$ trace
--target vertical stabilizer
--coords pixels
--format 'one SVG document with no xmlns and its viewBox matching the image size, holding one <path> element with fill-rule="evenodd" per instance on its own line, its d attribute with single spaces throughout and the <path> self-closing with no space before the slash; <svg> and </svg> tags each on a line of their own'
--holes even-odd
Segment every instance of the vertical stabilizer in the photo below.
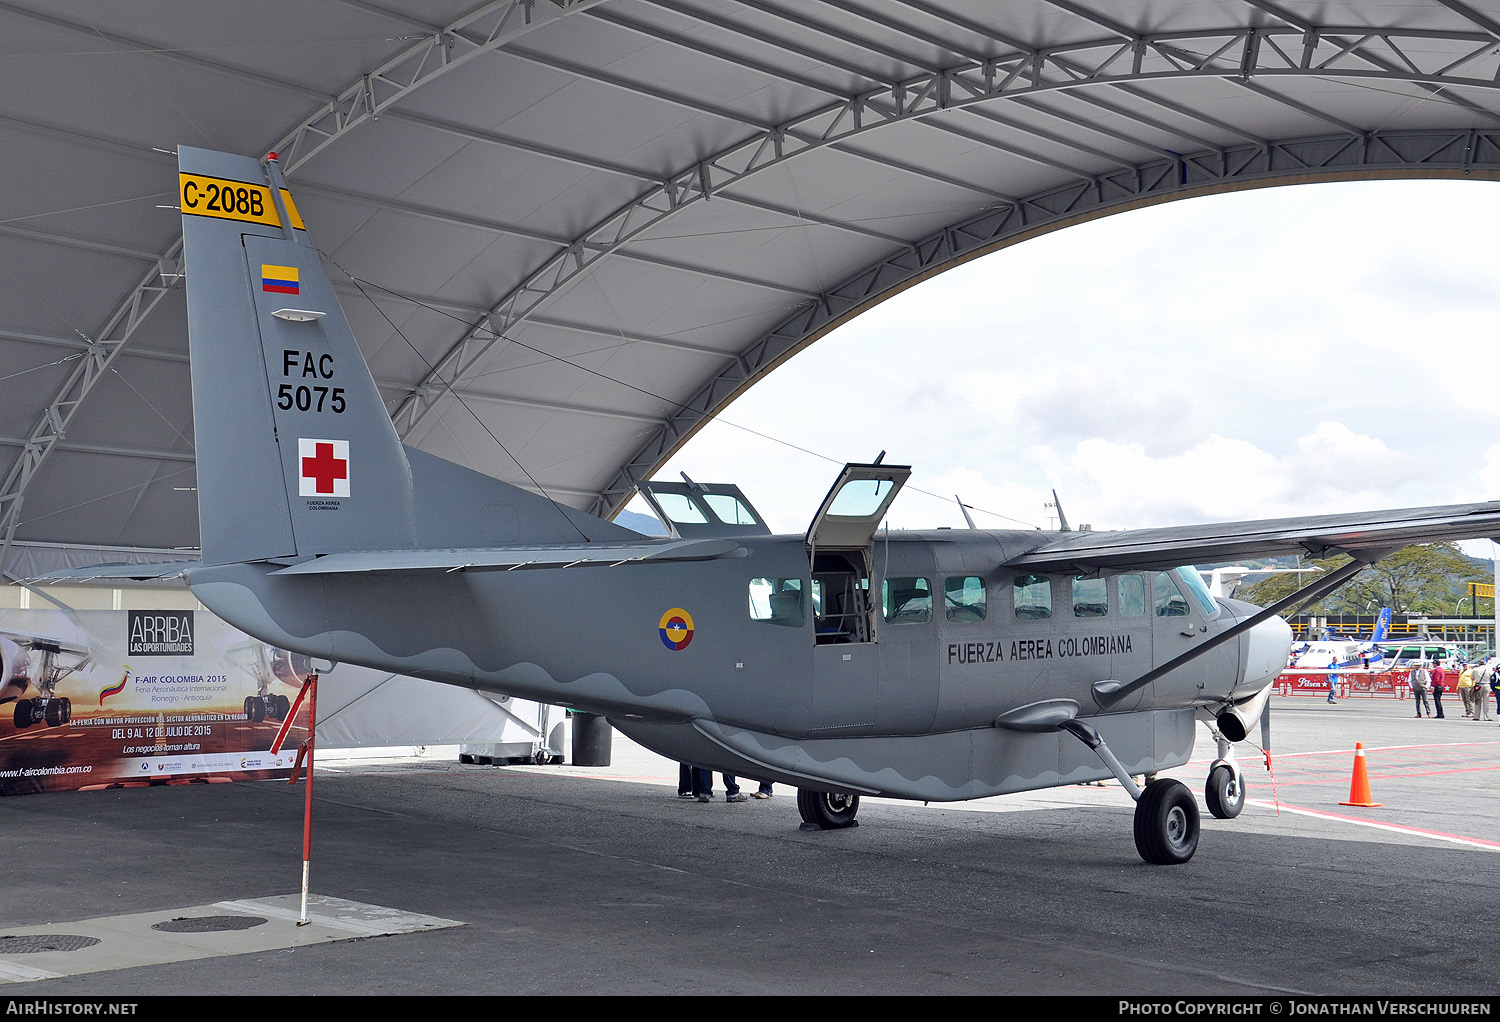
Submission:
<svg viewBox="0 0 1500 1022">
<path fill-rule="evenodd" d="M 1392 616 L 1391 607 L 1382 608 L 1372 632 L 1371 641 L 1381 641 L 1388 637 Z"/>
<path fill-rule="evenodd" d="M 411 467 L 321 264 L 279 175 L 252 159 L 181 146 L 179 156 L 203 560 L 207 564 L 298 557 L 353 550 L 409 549 L 416 545 Z"/>
</svg>

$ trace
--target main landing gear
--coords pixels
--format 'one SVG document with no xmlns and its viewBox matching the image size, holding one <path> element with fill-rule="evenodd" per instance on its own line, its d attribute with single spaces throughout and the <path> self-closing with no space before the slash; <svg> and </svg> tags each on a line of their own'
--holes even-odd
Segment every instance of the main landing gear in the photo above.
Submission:
<svg viewBox="0 0 1500 1022">
<path fill-rule="evenodd" d="M 244 716 L 247 721 L 259 723 L 267 718 L 280 721 L 284 720 L 290 709 L 290 701 L 288 697 L 278 694 L 247 696 L 244 701 Z"/>
<path fill-rule="evenodd" d="M 802 829 L 808 830 L 815 829 L 820 830 L 839 829 L 858 826 L 856 816 L 859 805 L 859 795 L 826 792 L 798 789 L 797 804 L 802 821 Z"/>
<path fill-rule="evenodd" d="M 58 727 L 71 721 L 71 701 L 67 697 L 46 696 L 37 698 L 24 698 L 16 700 L 13 713 L 13 722 L 16 728 L 25 729 L 36 723 L 44 723 L 50 727 Z"/>
<path fill-rule="evenodd" d="M 1199 812 L 1193 793 L 1182 782 L 1167 778 L 1150 781 L 1143 790 L 1139 788 L 1093 727 L 1074 718 L 1057 725 L 1081 740 L 1097 753 L 1136 802 L 1133 831 L 1137 850 L 1143 860 L 1154 865 L 1183 864 L 1191 859 L 1197 848 L 1200 826 Z"/>
</svg>

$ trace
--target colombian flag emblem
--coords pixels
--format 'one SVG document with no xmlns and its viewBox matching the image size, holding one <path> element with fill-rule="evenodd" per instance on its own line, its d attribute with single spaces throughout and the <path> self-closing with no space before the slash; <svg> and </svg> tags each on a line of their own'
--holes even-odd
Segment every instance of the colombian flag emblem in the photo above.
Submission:
<svg viewBox="0 0 1500 1022">
<path fill-rule="evenodd" d="M 267 292 L 296 295 L 300 294 L 299 272 L 296 267 L 262 264 L 261 268 L 262 280 L 262 291 Z"/>
</svg>

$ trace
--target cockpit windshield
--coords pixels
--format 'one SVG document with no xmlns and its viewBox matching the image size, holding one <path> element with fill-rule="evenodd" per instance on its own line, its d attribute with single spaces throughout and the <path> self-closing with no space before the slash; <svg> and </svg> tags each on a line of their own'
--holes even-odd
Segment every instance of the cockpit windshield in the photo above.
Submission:
<svg viewBox="0 0 1500 1022">
<path fill-rule="evenodd" d="M 1182 566 L 1175 569 L 1175 573 L 1181 581 L 1184 587 L 1193 597 L 1206 617 L 1211 617 L 1217 615 L 1220 609 L 1204 582 L 1201 574 L 1194 566 Z"/>
</svg>

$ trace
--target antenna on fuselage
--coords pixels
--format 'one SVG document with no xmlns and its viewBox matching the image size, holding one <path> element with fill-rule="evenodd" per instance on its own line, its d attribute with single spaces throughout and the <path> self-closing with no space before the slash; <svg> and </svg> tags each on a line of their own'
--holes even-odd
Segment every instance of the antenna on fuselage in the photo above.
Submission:
<svg viewBox="0 0 1500 1022">
<path fill-rule="evenodd" d="M 1052 488 L 1053 502 L 1045 506 L 1056 509 L 1059 525 L 1059 531 L 1073 531 L 1067 520 L 1056 491 Z"/>
<path fill-rule="evenodd" d="M 973 530 L 977 530 L 977 526 L 968 510 L 969 506 L 964 503 L 959 495 L 955 494 L 955 498 L 963 516 L 967 523 L 969 529 Z"/>
</svg>

